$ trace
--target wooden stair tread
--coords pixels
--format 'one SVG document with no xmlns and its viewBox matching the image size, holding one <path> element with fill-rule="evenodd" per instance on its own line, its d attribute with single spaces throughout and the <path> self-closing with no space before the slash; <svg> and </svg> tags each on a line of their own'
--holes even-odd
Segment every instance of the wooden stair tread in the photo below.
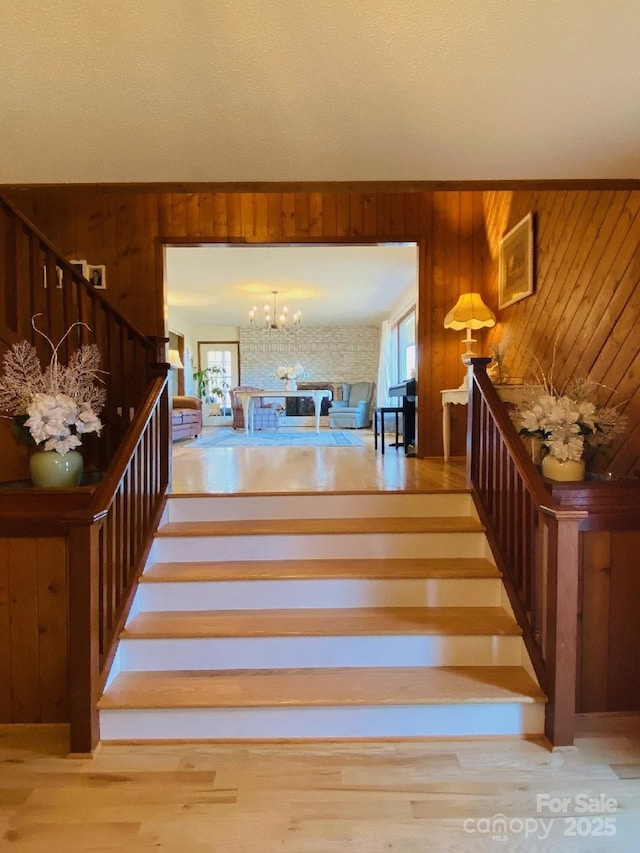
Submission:
<svg viewBox="0 0 640 853">
<path fill-rule="evenodd" d="M 100 701 L 100 709 L 209 708 L 263 707 L 267 706 L 398 705 L 468 703 L 545 702 L 545 698 L 539 687 L 522 667 L 510 666 L 465 667 L 436 667 L 309 669 L 217 671 L 129 672 L 119 674 Z"/>
<path fill-rule="evenodd" d="M 146 569 L 140 580 L 144 583 L 167 582 L 186 582 L 314 579 L 318 578 L 377 579 L 424 579 L 428 578 L 451 579 L 501 578 L 501 573 L 493 564 L 482 558 L 389 558 L 385 559 L 326 559 L 298 560 L 195 562 L 157 563 Z"/>
<path fill-rule="evenodd" d="M 305 535 L 321 534 L 392 533 L 484 532 L 484 527 L 480 522 L 468 516 L 442 516 L 440 517 L 336 518 L 271 519 L 249 519 L 218 521 L 192 521 L 168 522 L 158 529 L 156 536 L 160 537 L 173 536 L 193 537 L 198 536 L 221 536 L 286 535 L 290 534 Z"/>
<path fill-rule="evenodd" d="M 404 486 L 400 488 L 388 487 L 384 488 L 374 487 L 359 489 L 333 489 L 329 492 L 314 490 L 263 490 L 244 492 L 214 491 L 198 492 L 194 491 L 184 492 L 169 492 L 166 497 L 170 501 L 187 499 L 234 500 L 242 501 L 246 497 L 254 498 L 291 497 L 322 497 L 334 495 L 359 497 L 366 496 L 383 496 L 405 495 L 409 494 L 419 496 L 425 495 L 470 494 L 471 490 L 465 486 L 454 487 L 450 486 L 444 487 L 440 484 L 432 487 L 418 487 Z M 464 456 L 460 461 L 464 466 Z"/>
<path fill-rule="evenodd" d="M 134 617 L 121 634 L 123 639 L 204 638 L 312 636 L 422 635 L 426 634 L 477 635 L 519 635 L 522 631 L 513 618 L 500 607 L 449 607 L 417 608 L 399 607 L 393 608 L 297 609 L 206 611 L 168 611 L 142 612 Z"/>
</svg>

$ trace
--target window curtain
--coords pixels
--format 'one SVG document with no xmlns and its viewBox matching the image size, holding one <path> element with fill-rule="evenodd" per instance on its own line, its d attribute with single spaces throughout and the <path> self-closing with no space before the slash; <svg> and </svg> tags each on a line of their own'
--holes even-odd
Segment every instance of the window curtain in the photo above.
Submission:
<svg viewBox="0 0 640 853">
<path fill-rule="evenodd" d="M 383 320 L 381 326 L 379 362 L 377 380 L 377 392 L 376 397 L 378 406 L 388 406 L 392 405 L 388 394 L 389 387 L 397 383 L 396 370 L 397 357 L 395 337 L 392 333 L 392 328 L 389 321 Z"/>
</svg>

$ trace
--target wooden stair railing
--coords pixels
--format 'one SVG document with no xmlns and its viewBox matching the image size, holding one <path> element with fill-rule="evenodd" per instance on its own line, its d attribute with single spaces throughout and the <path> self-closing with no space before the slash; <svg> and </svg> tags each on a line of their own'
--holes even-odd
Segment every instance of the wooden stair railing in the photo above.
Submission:
<svg viewBox="0 0 640 853">
<path fill-rule="evenodd" d="M 467 477 L 499 569 L 503 572 L 505 586 L 539 681 L 548 698 L 545 721 L 545 734 L 554 747 L 573 744 L 575 717 L 578 594 L 578 527 L 586 512 L 554 505 L 505 408 L 485 371 L 490 359 L 472 358 L 468 376 L 469 396 L 467 442 Z"/>
<path fill-rule="evenodd" d="M 52 354 L 46 341 L 32 329 L 31 318 L 39 313 L 38 325 L 56 344 L 74 322 L 86 323 L 75 327 L 62 344 L 59 352 L 61 360 L 66 363 L 70 353 L 84 343 L 95 343 L 100 350 L 108 399 L 101 415 L 104 427 L 101 438 L 88 434 L 83 441 L 83 456 L 100 471 L 105 471 L 123 439 L 135 411 L 143 399 L 149 382 L 158 364 L 165 362 L 163 342 L 144 336 L 112 306 L 99 290 L 94 289 L 44 236 L 4 197 L 0 195 L 0 342 L 3 349 L 24 338 L 34 345 L 42 363 L 47 364 Z"/>
<path fill-rule="evenodd" d="M 31 317 L 41 314 L 37 324 L 56 344 L 74 323 L 79 323 L 62 343 L 59 354 L 63 363 L 80 344 L 95 343 L 100 350 L 108 399 L 100 417 L 104 426 L 101 436 L 84 436 L 82 451 L 86 470 L 93 472 L 97 485 L 55 491 L 19 488 L 0 490 L 0 537 L 54 537 L 65 545 L 68 611 L 67 641 L 60 641 L 66 655 L 71 752 L 90 753 L 99 739 L 96 705 L 113 660 L 118 634 L 126 619 L 135 587 L 163 509 L 169 478 L 170 430 L 165 339 L 147 338 L 125 319 L 68 262 L 47 239 L 8 200 L 0 195 L 0 354 L 13 343 L 25 339 L 33 343 L 42 363 L 47 363 L 51 354 L 47 344 L 32 328 Z"/>
<path fill-rule="evenodd" d="M 129 431 L 105 477 L 96 489 L 86 511 L 80 513 L 69 534 L 69 663 L 71 752 L 90 753 L 99 740 L 97 704 L 109 674 L 119 637 L 130 608 L 138 579 L 141 573 L 163 510 L 169 478 L 168 454 L 169 440 L 169 407 L 166 377 L 157 379 L 152 384 L 144 404 L 138 411 Z"/>
</svg>

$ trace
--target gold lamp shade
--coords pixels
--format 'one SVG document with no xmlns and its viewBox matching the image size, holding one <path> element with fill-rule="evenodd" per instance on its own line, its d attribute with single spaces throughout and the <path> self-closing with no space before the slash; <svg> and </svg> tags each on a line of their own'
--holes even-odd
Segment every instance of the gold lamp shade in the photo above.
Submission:
<svg viewBox="0 0 640 853">
<path fill-rule="evenodd" d="M 459 298 L 456 304 L 447 314 L 444 321 L 444 327 L 456 330 L 468 329 L 475 330 L 487 327 L 493 327 L 496 322 L 495 315 L 484 303 L 479 293 L 463 293 Z"/>
</svg>

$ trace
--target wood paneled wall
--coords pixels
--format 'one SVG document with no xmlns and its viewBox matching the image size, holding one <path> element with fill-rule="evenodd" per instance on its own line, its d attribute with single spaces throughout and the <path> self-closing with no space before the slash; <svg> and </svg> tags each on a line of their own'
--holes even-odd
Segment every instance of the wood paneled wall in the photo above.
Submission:
<svg viewBox="0 0 640 853">
<path fill-rule="evenodd" d="M 581 534 L 581 565 L 579 594 L 578 681 L 577 710 L 583 712 L 621 711 L 640 710 L 640 626 L 638 620 L 638 604 L 640 600 L 640 574 L 637 569 L 637 558 L 640 548 L 640 531 L 592 531 Z"/>
<path fill-rule="evenodd" d="M 531 376 L 538 362 L 548 371 L 555 359 L 553 379 L 558 386 L 575 376 L 587 375 L 603 384 L 602 403 L 622 403 L 629 420 L 627 430 L 611 448 L 602 449 L 589 460 L 590 470 L 610 471 L 617 475 L 640 474 L 640 254 L 640 192 L 584 190 L 580 191 L 488 192 L 484 195 L 488 247 L 484 286 L 489 301 L 497 310 L 498 250 L 499 237 L 533 210 L 535 233 L 535 294 L 503 310 L 489 340 L 509 340 L 507 362 L 513 374 Z"/>
<path fill-rule="evenodd" d="M 640 191 L 599 190 L 486 192 L 311 193 L 172 193 L 63 188 L 52 190 L 24 188 L 11 197 L 66 256 L 107 264 L 107 295 L 114 305 L 146 334 L 164 334 L 161 258 L 156 238 L 240 240 L 251 242 L 321 240 L 422 240 L 419 328 L 420 454 L 442 455 L 440 389 L 458 387 L 463 371 L 459 358 L 463 334 L 443 330 L 443 318 L 460 293 L 472 289 L 484 292 L 487 303 L 498 313 L 497 260 L 499 238 L 531 210 L 535 215 L 536 294 L 500 312 L 497 327 L 488 335 L 479 334 L 479 349 L 488 354 L 491 340 L 511 340 L 507 359 L 514 374 L 524 375 L 537 359 L 548 367 L 557 341 L 556 376 L 559 381 L 584 373 L 618 392 L 612 400 L 626 401 L 629 429 L 610 451 L 590 460 L 590 468 L 628 475 L 637 468 L 640 454 L 640 404 L 638 347 L 640 343 Z M 452 453 L 464 453 L 465 409 L 452 406 Z"/>
<path fill-rule="evenodd" d="M 32 723 L 37 722 L 63 722 L 68 720 L 67 685 L 67 607 L 66 546 L 64 538 L 40 537 L 36 538 L 0 538 L 0 722 Z"/>
<path fill-rule="evenodd" d="M 482 194 L 473 192 L 395 193 L 304 192 L 296 193 L 172 193 L 61 188 L 56 190 L 26 189 L 11 193 L 11 198 L 68 258 L 86 259 L 91 263 L 107 264 L 107 299 L 146 334 L 165 334 L 161 261 L 156 238 L 242 240 L 249 242 L 342 241 L 422 241 L 421 271 L 422 285 L 419 304 L 420 400 L 419 447 L 421 455 L 442 455 L 440 389 L 459 386 L 464 372 L 459 357 L 463 335 L 443 330 L 443 318 L 462 291 L 482 288 L 486 244 L 483 221 Z M 452 451 L 459 454 L 464 453 L 464 408 L 453 414 Z"/>
</svg>

